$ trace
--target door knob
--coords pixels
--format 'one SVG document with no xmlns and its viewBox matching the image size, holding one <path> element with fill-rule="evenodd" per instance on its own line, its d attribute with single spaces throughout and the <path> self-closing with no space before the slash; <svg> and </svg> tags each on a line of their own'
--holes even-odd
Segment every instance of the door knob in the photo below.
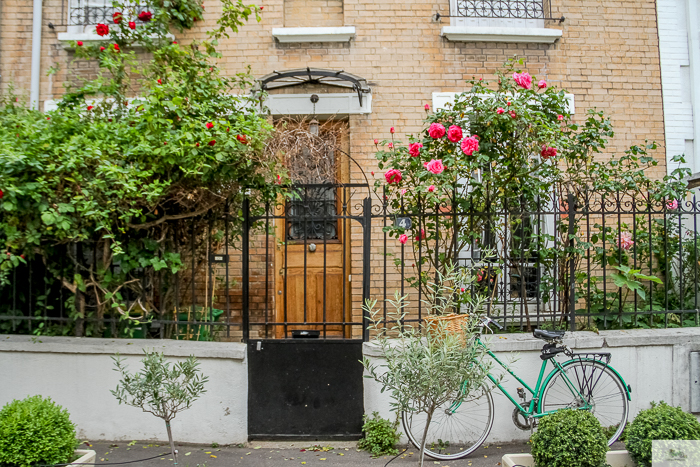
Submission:
<svg viewBox="0 0 700 467">
<path fill-rule="evenodd" d="M 316 245 L 314 243 L 310 243 L 312 244 L 309 244 L 308 248 L 310 252 L 312 252 L 316 251 Z"/>
</svg>

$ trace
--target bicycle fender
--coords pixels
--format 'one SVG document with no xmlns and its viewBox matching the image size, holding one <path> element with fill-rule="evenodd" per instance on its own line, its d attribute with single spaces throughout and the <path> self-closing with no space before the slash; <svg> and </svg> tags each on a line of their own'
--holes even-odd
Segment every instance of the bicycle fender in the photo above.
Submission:
<svg viewBox="0 0 700 467">
<path fill-rule="evenodd" d="M 631 401 L 631 386 L 629 385 L 615 368 L 609 365 L 606 365 L 620 380 L 622 383 L 626 393 L 628 401 Z M 539 392 L 538 397 L 541 398 L 542 392 L 549 382 L 550 380 L 559 370 L 558 368 L 554 368 L 548 375 L 545 379 L 541 387 Z M 563 369 L 568 365 L 574 363 L 582 361 L 597 361 L 593 359 L 573 359 L 562 363 L 561 365 Z"/>
</svg>

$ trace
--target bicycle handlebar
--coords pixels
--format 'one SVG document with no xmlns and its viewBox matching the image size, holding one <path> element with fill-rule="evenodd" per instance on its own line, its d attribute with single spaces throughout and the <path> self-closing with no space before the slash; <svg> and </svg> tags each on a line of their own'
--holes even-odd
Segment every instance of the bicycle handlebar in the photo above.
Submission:
<svg viewBox="0 0 700 467">
<path fill-rule="evenodd" d="M 490 324 L 492 324 L 496 326 L 500 331 L 504 330 L 504 326 L 500 325 L 500 324 L 489 317 L 485 315 L 482 319 L 482 323 L 486 326 Z"/>
</svg>

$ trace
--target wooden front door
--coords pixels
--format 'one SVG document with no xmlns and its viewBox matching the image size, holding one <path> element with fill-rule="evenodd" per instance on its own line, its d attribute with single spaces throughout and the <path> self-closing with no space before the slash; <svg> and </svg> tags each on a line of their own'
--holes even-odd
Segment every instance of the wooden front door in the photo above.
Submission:
<svg viewBox="0 0 700 467">
<path fill-rule="evenodd" d="M 275 337 L 280 338 L 291 338 L 294 331 L 319 331 L 321 337 L 350 337 L 351 327 L 341 324 L 348 321 L 351 314 L 348 306 L 350 302 L 348 282 L 350 269 L 347 221 L 339 218 L 338 214 L 344 189 L 333 185 L 312 185 L 301 187 L 297 190 L 298 198 L 287 202 L 284 211 L 278 220 L 276 228 L 278 235 L 284 235 L 284 241 L 277 244 L 276 262 L 278 273 L 276 281 L 276 322 L 285 324 L 276 326 Z"/>
</svg>

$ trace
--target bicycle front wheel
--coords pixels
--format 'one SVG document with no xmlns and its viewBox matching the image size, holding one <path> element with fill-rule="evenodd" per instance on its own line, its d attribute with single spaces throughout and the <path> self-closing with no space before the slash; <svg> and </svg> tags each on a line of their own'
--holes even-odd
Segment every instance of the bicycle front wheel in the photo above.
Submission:
<svg viewBox="0 0 700 467">
<path fill-rule="evenodd" d="M 624 384 L 620 377 L 606 365 L 594 360 L 571 361 L 562 367 L 568 378 L 565 378 L 562 371 L 555 373 L 543 389 L 541 401 L 541 412 L 545 412 L 569 408 L 578 408 L 585 407 L 586 403 L 591 406 L 590 410 L 608 433 L 612 433 L 608 441 L 608 445 L 612 445 L 619 437 L 624 429 L 627 421 L 629 405 Z M 569 381 L 586 400 L 584 400 L 569 387 Z"/>
<path fill-rule="evenodd" d="M 442 460 L 451 460 L 460 459 L 467 456 L 476 450 L 486 439 L 493 425 L 494 413 L 493 399 L 490 391 L 484 385 L 480 391 L 462 401 L 458 400 L 446 404 L 436 409 L 428 429 L 425 454 L 435 459 Z M 427 417 L 426 413 L 415 413 L 408 411 L 402 413 L 403 427 L 411 443 L 419 450 L 425 431 Z"/>
</svg>

